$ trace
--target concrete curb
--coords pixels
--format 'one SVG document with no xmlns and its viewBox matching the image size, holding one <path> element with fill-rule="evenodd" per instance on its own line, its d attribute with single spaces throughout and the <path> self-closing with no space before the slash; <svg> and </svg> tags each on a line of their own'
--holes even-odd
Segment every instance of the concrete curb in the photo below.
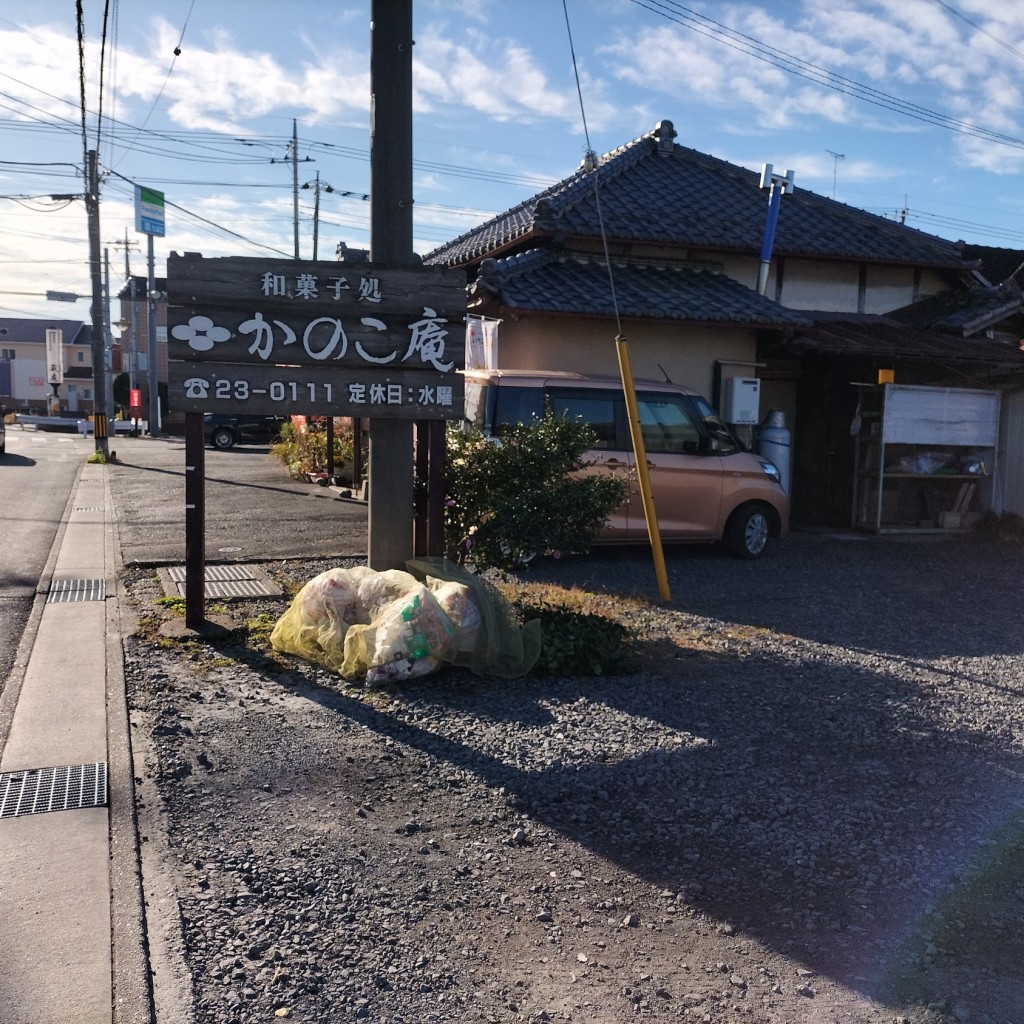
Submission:
<svg viewBox="0 0 1024 1024">
<path fill-rule="evenodd" d="M 134 767 L 124 668 L 119 546 L 116 515 L 110 514 L 105 532 L 106 564 L 110 569 L 106 615 L 108 784 L 110 824 L 110 850 L 112 1017 L 113 1024 L 150 1024 L 154 1021 L 153 998 L 142 880 L 139 836 L 134 779 Z M 104 473 L 105 506 L 112 514 L 114 508 L 110 490 L 109 475 Z"/>
</svg>

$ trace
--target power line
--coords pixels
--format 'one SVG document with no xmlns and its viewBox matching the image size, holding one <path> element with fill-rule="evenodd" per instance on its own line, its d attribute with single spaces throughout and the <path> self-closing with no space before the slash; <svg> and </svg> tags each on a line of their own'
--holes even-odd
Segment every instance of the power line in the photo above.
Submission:
<svg viewBox="0 0 1024 1024">
<path fill-rule="evenodd" d="M 764 43 L 671 0 L 631 0 L 635 4 L 693 31 L 810 82 L 874 105 L 947 130 L 1017 149 L 1024 149 L 1024 138 L 1009 135 L 943 114 L 863 84 Z"/>
<path fill-rule="evenodd" d="M 937 4 L 962 21 L 980 33 L 989 38 L 1008 51 L 1022 60 L 1024 60 L 1024 54 L 1006 41 L 996 36 L 984 28 L 972 21 L 944 0 L 934 0 Z"/>
</svg>

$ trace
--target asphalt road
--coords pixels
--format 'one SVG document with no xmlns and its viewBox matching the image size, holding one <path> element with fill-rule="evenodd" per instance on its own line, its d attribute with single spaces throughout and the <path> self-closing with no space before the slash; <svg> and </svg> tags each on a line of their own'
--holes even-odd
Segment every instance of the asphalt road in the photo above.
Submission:
<svg viewBox="0 0 1024 1024">
<path fill-rule="evenodd" d="M 367 504 L 338 498 L 334 490 L 292 480 L 279 460 L 269 458 L 267 446 L 239 446 L 227 451 L 205 449 L 206 488 L 205 553 L 207 563 L 328 556 L 365 557 L 367 549 Z M 119 541 L 124 564 L 163 565 L 183 564 L 185 556 L 185 447 L 183 438 L 120 437 L 110 443 L 117 459 L 109 467 L 110 486 L 117 513 Z"/>
<path fill-rule="evenodd" d="M 78 469 L 94 445 L 74 434 L 54 434 L 8 427 L 6 434 L 6 455 L 0 455 L 0 688 L 9 675 L 56 532 L 61 522 Z"/>
</svg>

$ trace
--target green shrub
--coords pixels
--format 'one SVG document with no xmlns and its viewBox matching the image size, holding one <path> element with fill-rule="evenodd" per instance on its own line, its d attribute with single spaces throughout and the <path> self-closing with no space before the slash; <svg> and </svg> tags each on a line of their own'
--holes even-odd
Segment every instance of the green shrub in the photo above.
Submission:
<svg viewBox="0 0 1024 1024">
<path fill-rule="evenodd" d="M 637 635 L 622 623 L 598 614 L 583 612 L 545 602 L 534 604 L 519 600 L 512 605 L 523 620 L 540 619 L 542 642 L 540 658 L 533 671 L 540 675 L 586 675 L 595 676 L 625 674 L 636 670 L 638 662 Z"/>
<path fill-rule="evenodd" d="M 594 446 L 594 432 L 585 423 L 549 416 L 507 430 L 500 441 L 452 425 L 447 434 L 445 540 L 447 556 L 460 564 L 471 563 L 479 570 L 520 568 L 538 554 L 560 555 L 586 552 L 611 513 L 626 499 L 628 483 L 610 475 L 585 476 L 578 473 L 588 465 L 583 455 Z"/>
<path fill-rule="evenodd" d="M 298 479 L 310 474 L 325 474 L 327 466 L 327 434 L 325 417 L 307 417 L 305 429 L 299 429 L 291 420 L 282 426 L 279 440 L 272 445 L 270 454 L 281 461 L 292 476 Z M 353 459 L 353 436 L 350 421 L 345 420 L 340 423 L 336 418 L 334 425 L 334 463 L 336 472 Z"/>
</svg>

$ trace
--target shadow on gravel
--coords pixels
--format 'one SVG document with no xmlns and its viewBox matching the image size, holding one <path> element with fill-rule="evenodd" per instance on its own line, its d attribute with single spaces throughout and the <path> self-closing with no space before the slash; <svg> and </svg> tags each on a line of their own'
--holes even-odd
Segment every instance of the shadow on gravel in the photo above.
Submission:
<svg viewBox="0 0 1024 1024">
<path fill-rule="evenodd" d="M 494 685 L 451 674 L 399 695 L 399 704 L 383 711 L 335 689 L 304 688 L 304 696 L 395 743 L 416 749 L 438 763 L 470 772 L 492 789 L 503 787 L 513 807 L 662 891 L 671 891 L 684 905 L 864 994 L 897 1005 L 904 999 L 945 1002 L 979 985 L 989 999 L 1023 984 L 1024 943 L 1014 929 L 1005 894 L 1024 901 L 1024 867 L 1021 862 L 1021 766 L 999 738 L 950 722 L 942 697 L 927 682 L 820 660 L 688 655 L 669 663 L 669 644 L 655 684 L 632 688 L 630 678 L 521 682 L 512 687 L 520 700 L 494 699 Z M 452 714 L 489 723 L 507 722 L 525 745 L 554 742 L 560 755 L 536 772 L 444 734 L 442 722 Z M 559 709 L 573 705 L 576 722 L 583 701 L 592 715 L 614 716 L 623 722 L 622 743 L 608 742 L 608 730 L 569 730 Z M 630 752 L 643 742 L 626 734 L 645 725 L 659 734 L 641 753 Z"/>
<path fill-rule="evenodd" d="M 1024 986 L 1024 941 L 1016 924 L 1024 910 L 1024 769 L 1020 757 L 1021 632 L 1014 627 L 1021 553 L 973 541 L 856 543 L 803 534 L 758 563 L 737 563 L 700 548 L 670 558 L 674 605 L 683 627 L 706 631 L 706 650 L 659 638 L 653 642 L 640 677 L 486 681 L 453 671 L 425 679 L 377 704 L 329 685 L 292 684 L 297 695 L 330 710 L 344 720 L 426 759 L 412 758 L 427 805 L 431 788 L 448 786 L 453 772 L 469 773 L 519 811 L 651 886 L 644 917 L 657 920 L 669 892 L 681 910 L 734 929 L 816 972 L 895 1007 L 907 999 L 935 1003 L 959 1020 L 1015 1020 Z M 605 557 L 532 569 L 528 577 L 612 590 L 638 579 L 636 558 Z M 357 783 L 332 747 L 313 751 L 297 784 L 311 795 L 375 787 L 374 778 Z M 309 743 L 297 734 L 279 738 L 281 775 L 291 772 L 288 746 Z M 261 780 L 243 773 L 232 779 L 255 791 Z"/>
</svg>

